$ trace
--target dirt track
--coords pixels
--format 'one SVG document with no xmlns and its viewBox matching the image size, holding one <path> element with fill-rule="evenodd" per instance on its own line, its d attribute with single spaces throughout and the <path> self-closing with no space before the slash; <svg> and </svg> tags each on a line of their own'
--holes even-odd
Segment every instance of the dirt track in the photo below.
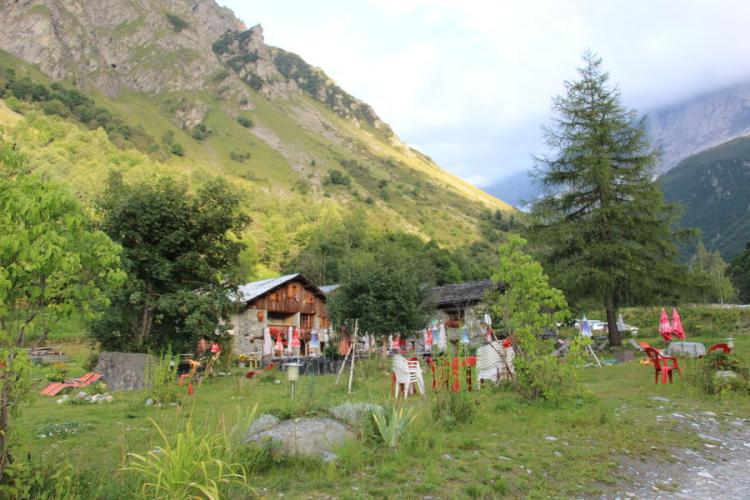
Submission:
<svg viewBox="0 0 750 500">
<path fill-rule="evenodd" d="M 698 450 L 681 447 L 674 448 L 669 459 L 660 461 L 623 459 L 620 474 L 627 479 L 601 498 L 698 499 L 750 499 L 750 421 L 747 417 L 726 413 L 718 414 L 711 412 L 679 413 L 672 412 L 656 418 L 664 421 L 669 420 L 691 429 L 703 443 Z"/>
</svg>

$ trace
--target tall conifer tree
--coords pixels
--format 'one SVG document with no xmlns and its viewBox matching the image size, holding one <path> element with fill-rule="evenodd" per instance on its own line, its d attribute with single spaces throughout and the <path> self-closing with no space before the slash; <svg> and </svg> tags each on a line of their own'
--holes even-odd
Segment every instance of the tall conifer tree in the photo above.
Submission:
<svg viewBox="0 0 750 500">
<path fill-rule="evenodd" d="M 619 88 L 610 82 L 608 73 L 602 70 L 601 58 L 590 52 L 583 55 L 584 65 L 578 71 L 578 79 L 565 82 L 565 93 L 553 99 L 554 123 L 543 131 L 552 154 L 538 159 L 536 175 L 544 189 L 544 195 L 532 205 L 533 231 L 546 251 L 551 273 L 571 296 L 599 298 L 605 307 L 611 345 L 621 345 L 616 323 L 618 306 L 625 301 L 642 301 L 669 287 L 677 269 L 675 244 L 670 229 L 675 210 L 665 204 L 660 190 L 653 181 L 653 167 L 658 157 L 647 140 L 643 118 L 621 104 Z"/>
</svg>

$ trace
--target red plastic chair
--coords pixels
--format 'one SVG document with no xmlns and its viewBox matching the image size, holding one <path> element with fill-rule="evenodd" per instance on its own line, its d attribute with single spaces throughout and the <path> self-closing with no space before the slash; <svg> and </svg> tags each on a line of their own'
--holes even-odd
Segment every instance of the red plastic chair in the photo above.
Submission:
<svg viewBox="0 0 750 500">
<path fill-rule="evenodd" d="M 679 367 L 677 358 L 676 357 L 664 355 L 660 353 L 652 347 L 646 347 L 645 351 L 647 355 L 651 360 L 655 368 L 655 383 L 659 384 L 659 375 L 661 372 L 662 383 L 666 385 L 668 377 L 670 383 L 673 383 L 672 371 L 675 370 L 681 375 L 681 371 Z M 670 366 L 669 360 L 672 362 Z"/>
<path fill-rule="evenodd" d="M 726 354 L 727 354 L 731 353 L 732 349 L 725 343 L 718 343 L 713 345 L 708 349 L 708 353 L 710 353 L 714 351 L 721 350 Z"/>
</svg>

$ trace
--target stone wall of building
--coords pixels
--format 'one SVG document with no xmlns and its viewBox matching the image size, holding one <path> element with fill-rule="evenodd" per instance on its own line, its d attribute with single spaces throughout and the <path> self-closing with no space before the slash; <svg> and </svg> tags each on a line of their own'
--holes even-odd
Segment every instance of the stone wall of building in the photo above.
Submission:
<svg viewBox="0 0 750 500">
<path fill-rule="evenodd" d="M 232 316 L 232 332 L 234 336 L 234 351 L 236 355 L 243 354 L 258 353 L 262 352 L 262 346 L 263 330 L 268 324 L 267 311 L 249 308 Z M 263 320 L 259 322 L 258 315 L 261 312 Z"/>
</svg>

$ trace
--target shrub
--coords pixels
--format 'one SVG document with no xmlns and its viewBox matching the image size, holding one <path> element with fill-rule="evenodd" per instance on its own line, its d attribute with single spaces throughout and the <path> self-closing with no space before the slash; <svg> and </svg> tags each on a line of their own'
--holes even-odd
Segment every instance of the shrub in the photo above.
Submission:
<svg viewBox="0 0 750 500">
<path fill-rule="evenodd" d="M 237 119 L 238 123 L 245 128 L 253 128 L 254 126 L 254 122 L 249 118 L 245 116 L 239 116 Z"/>
<path fill-rule="evenodd" d="M 55 99 L 50 101 L 46 102 L 42 108 L 43 112 L 48 115 L 56 115 L 61 117 L 65 117 L 69 116 L 70 112 L 68 108 L 63 102 L 58 99 Z"/>
<path fill-rule="evenodd" d="M 83 497 L 82 486 L 75 476 L 73 468 L 67 463 L 46 464 L 43 466 L 35 465 L 25 462 L 15 462 L 7 465 L 3 472 L 3 480 L 0 484 L 0 498 L 19 499 L 32 499 L 50 500 L 54 499 L 71 500 Z"/>
<path fill-rule="evenodd" d="M 68 377 L 68 367 L 65 363 L 59 362 L 52 365 L 53 371 L 47 375 L 47 379 L 52 382 L 64 382 Z"/>
<path fill-rule="evenodd" d="M 170 149 L 171 153 L 177 156 L 183 157 L 185 153 L 184 150 L 183 146 L 178 143 L 172 143 Z"/>
<path fill-rule="evenodd" d="M 188 27 L 190 25 L 186 21 L 174 14 L 167 13 L 166 16 L 168 21 L 172 26 L 175 32 L 179 32 Z"/>
<path fill-rule="evenodd" d="M 399 441 L 416 419 L 416 415 L 413 408 L 405 408 L 402 406 L 392 405 L 389 412 L 388 408 L 383 412 L 373 412 L 372 417 L 375 423 L 383 444 L 392 449 L 397 447 Z"/>
<path fill-rule="evenodd" d="M 230 152 L 230 159 L 237 162 L 244 163 L 245 161 L 250 159 L 251 155 L 249 152 L 237 152 L 234 151 Z"/>
<path fill-rule="evenodd" d="M 336 170 L 330 170 L 328 176 L 324 181 L 324 185 L 338 185 L 347 187 L 351 185 L 351 179 L 345 174 L 340 171 Z"/>
<path fill-rule="evenodd" d="M 201 123 L 192 128 L 191 133 L 192 137 L 197 140 L 205 140 L 212 132 L 205 124 Z"/>
<path fill-rule="evenodd" d="M 745 393 L 750 393 L 750 371 L 744 362 L 734 353 L 727 354 L 720 350 L 709 353 L 700 361 L 696 369 L 687 378 L 705 394 L 720 394 L 732 392 Z"/>
</svg>

